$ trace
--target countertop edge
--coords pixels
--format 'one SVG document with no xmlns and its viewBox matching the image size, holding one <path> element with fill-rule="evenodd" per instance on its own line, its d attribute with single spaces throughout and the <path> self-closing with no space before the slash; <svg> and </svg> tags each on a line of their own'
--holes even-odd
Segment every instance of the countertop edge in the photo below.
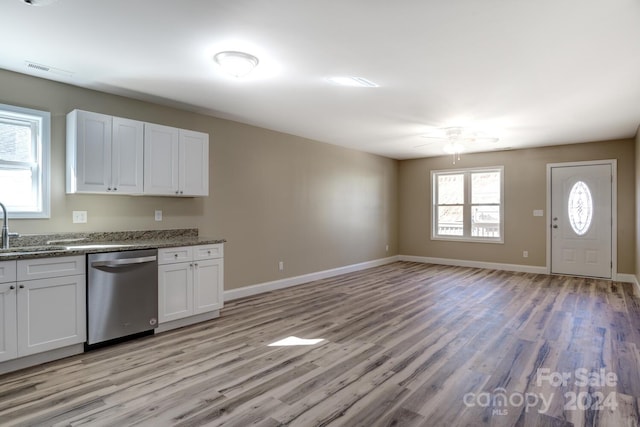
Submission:
<svg viewBox="0 0 640 427">
<path fill-rule="evenodd" d="M 125 242 L 113 242 L 109 241 L 97 242 L 82 242 L 85 244 L 75 246 L 84 246 L 94 244 L 107 244 L 111 246 L 104 248 L 75 248 L 71 245 L 64 249 L 40 252 L 36 250 L 32 252 L 25 251 L 24 253 L 11 252 L 11 248 L 17 251 L 24 251 L 25 247 L 8 248 L 8 253 L 4 254 L 0 251 L 0 262 L 5 261 L 47 258 L 70 256 L 85 255 L 91 253 L 98 253 L 115 252 L 145 249 L 156 249 L 187 246 L 192 246 L 222 244 L 226 243 L 227 239 L 217 239 L 201 237 L 191 237 L 187 238 L 163 239 L 148 241 L 133 242 L 129 241 Z"/>
</svg>

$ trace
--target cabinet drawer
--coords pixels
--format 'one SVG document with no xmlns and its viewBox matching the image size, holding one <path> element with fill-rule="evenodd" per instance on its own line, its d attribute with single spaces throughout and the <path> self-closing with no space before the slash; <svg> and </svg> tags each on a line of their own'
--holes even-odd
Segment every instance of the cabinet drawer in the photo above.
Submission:
<svg viewBox="0 0 640 427">
<path fill-rule="evenodd" d="M 0 283 L 15 282 L 17 281 L 16 266 L 16 261 L 4 261 L 0 263 Z"/>
<path fill-rule="evenodd" d="M 193 252 L 191 246 L 187 246 L 185 247 L 163 248 L 158 250 L 158 265 L 189 261 L 193 260 Z"/>
<path fill-rule="evenodd" d="M 75 275 L 81 275 L 85 274 L 86 268 L 86 257 L 81 255 L 79 256 L 46 258 L 22 260 L 17 260 L 17 280 L 21 281 L 39 279 L 45 279 L 55 277 L 61 277 Z"/>
<path fill-rule="evenodd" d="M 218 258 L 223 258 L 223 244 L 215 244 L 213 245 L 194 246 L 194 260 L 198 260 Z"/>
</svg>

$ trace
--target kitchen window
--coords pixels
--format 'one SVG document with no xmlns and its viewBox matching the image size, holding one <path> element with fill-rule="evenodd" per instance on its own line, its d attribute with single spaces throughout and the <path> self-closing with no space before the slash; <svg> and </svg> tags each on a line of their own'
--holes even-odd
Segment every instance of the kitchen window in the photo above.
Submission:
<svg viewBox="0 0 640 427">
<path fill-rule="evenodd" d="M 50 124 L 50 113 L 42 111 L 0 104 L 0 202 L 5 205 L 11 218 L 49 218 L 49 180 Z"/>
<path fill-rule="evenodd" d="M 436 171 L 432 171 L 432 240 L 446 240 L 503 243 L 503 166 L 489 168 Z"/>
</svg>

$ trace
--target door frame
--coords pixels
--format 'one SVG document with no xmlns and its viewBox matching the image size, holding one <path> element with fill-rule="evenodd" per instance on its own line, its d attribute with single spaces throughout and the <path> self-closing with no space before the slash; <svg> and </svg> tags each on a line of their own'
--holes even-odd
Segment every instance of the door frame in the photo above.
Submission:
<svg viewBox="0 0 640 427">
<path fill-rule="evenodd" d="M 612 213 L 611 234 L 611 255 L 612 259 L 611 280 L 615 281 L 618 280 L 617 259 L 617 159 L 606 159 L 605 160 L 583 161 L 577 162 L 547 163 L 547 178 L 546 211 L 545 219 L 546 223 L 546 268 L 547 274 L 551 274 L 551 248 L 552 244 L 551 239 L 551 225 L 550 221 L 551 213 L 551 174 L 552 168 L 563 167 L 601 165 L 610 165 L 612 173 L 611 192 Z"/>
</svg>

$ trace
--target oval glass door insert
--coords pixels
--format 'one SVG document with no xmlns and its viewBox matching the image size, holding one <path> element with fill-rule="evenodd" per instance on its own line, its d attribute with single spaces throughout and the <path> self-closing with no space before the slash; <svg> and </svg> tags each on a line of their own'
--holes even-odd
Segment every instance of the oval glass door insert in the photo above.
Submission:
<svg viewBox="0 0 640 427">
<path fill-rule="evenodd" d="M 568 215 L 571 227 L 577 235 L 583 235 L 588 231 L 592 221 L 593 213 L 593 203 L 591 193 L 587 184 L 582 181 L 579 181 L 574 184 L 569 194 L 568 201 Z"/>
</svg>

